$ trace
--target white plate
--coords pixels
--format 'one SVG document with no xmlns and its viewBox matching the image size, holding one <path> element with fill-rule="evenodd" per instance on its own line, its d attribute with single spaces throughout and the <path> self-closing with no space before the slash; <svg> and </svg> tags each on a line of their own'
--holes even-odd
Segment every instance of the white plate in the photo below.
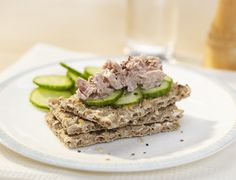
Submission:
<svg viewBox="0 0 236 180">
<path fill-rule="evenodd" d="M 44 120 L 45 113 L 40 111 L 32 106 L 29 102 L 28 98 L 31 91 L 35 87 L 32 82 L 33 77 L 43 74 L 51 74 L 56 73 L 65 74 L 65 70 L 57 64 L 54 64 L 34 69 L 17 75 L 11 78 L 1 85 L 0 90 L 0 112 L 1 116 L 0 121 L 0 135 L 1 143 L 18 153 L 33 159 L 46 163 L 58 166 L 76 169 L 96 171 L 131 171 L 150 170 L 171 167 L 188 163 L 204 158 L 222 149 L 233 141 L 236 135 L 236 119 L 235 102 L 230 91 L 225 89 L 225 85 L 216 83 L 201 75 L 176 65 L 164 65 L 165 72 L 174 78 L 174 80 L 184 84 L 188 83 L 192 89 L 192 96 L 177 105 L 186 111 L 181 123 L 181 127 L 178 131 L 148 136 L 141 139 L 135 138 L 119 140 L 109 143 L 80 148 L 80 153 L 75 150 L 70 150 L 63 146 L 47 126 Z M 82 70 L 85 65 L 101 65 L 104 61 L 100 58 L 94 58 L 75 61 L 70 61 L 69 64 Z"/>
</svg>

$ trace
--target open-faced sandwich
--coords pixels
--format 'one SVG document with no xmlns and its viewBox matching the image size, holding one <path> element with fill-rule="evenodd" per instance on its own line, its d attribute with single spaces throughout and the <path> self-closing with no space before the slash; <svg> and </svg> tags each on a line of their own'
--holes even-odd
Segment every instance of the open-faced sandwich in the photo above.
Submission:
<svg viewBox="0 0 236 180">
<path fill-rule="evenodd" d="M 108 61 L 104 64 L 102 70 L 89 77 L 88 80 L 77 78 L 77 90 L 75 94 L 67 98 L 63 97 L 50 100 L 49 104 L 50 110 L 46 116 L 46 121 L 53 132 L 68 148 L 75 148 L 99 143 L 108 142 L 118 139 L 130 137 L 144 136 L 178 129 L 180 119 L 183 115 L 183 110 L 178 109 L 176 102 L 182 100 L 190 95 L 190 89 L 188 85 L 182 85 L 175 82 L 166 74 L 162 71 L 162 64 L 159 58 L 147 56 L 136 56 L 129 57 L 120 63 Z"/>
</svg>

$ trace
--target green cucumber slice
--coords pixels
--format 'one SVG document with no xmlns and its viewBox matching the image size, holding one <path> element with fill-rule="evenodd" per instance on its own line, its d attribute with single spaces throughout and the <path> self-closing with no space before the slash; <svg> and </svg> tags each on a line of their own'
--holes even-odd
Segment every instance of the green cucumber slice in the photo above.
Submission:
<svg viewBox="0 0 236 180">
<path fill-rule="evenodd" d="M 79 76 L 72 72 L 68 70 L 67 69 L 67 74 L 66 75 L 75 83 L 76 83 L 78 78 L 79 78 Z"/>
<path fill-rule="evenodd" d="M 74 83 L 66 76 L 60 75 L 44 75 L 42 76 L 38 76 L 33 79 L 33 82 L 40 87 L 41 87 L 54 90 L 67 90 L 71 88 L 72 88 Z"/>
<path fill-rule="evenodd" d="M 69 91 L 73 94 L 75 94 L 78 88 L 75 86 Z"/>
<path fill-rule="evenodd" d="M 61 61 L 60 65 L 73 73 L 79 77 L 84 78 L 82 79 L 87 79 L 86 75 L 85 75 L 82 73 L 73 68 L 62 62 Z"/>
<path fill-rule="evenodd" d="M 144 98 L 154 98 L 162 96 L 167 94 L 170 90 L 172 86 L 172 82 L 168 81 L 164 79 L 159 87 L 155 87 L 150 89 L 144 90 L 142 90 L 142 95 L 143 93 Z"/>
<path fill-rule="evenodd" d="M 166 77 L 165 75 L 164 80 L 170 82 L 172 84 L 173 83 L 173 79 L 171 77 L 167 76 Z"/>
<path fill-rule="evenodd" d="M 114 102 L 116 102 L 123 94 L 123 90 L 117 90 L 115 91 L 110 95 L 102 98 L 96 99 L 89 98 L 85 100 L 84 101 L 85 104 L 89 106 L 98 106 L 100 107 L 114 104 Z"/>
<path fill-rule="evenodd" d="M 72 95 L 70 91 L 59 91 L 51 90 L 39 87 L 39 88 L 34 89 L 31 93 L 30 98 L 30 102 L 35 106 L 44 109 L 49 109 L 48 104 L 49 99 L 57 98 L 62 96 L 63 97 L 70 97 Z"/>
<path fill-rule="evenodd" d="M 87 66 L 87 68 L 86 66 L 84 70 L 85 74 L 89 75 L 87 76 L 92 76 L 96 74 L 97 73 L 101 72 L 102 70 L 102 68 L 93 66 Z"/>
<path fill-rule="evenodd" d="M 114 106 L 120 106 L 129 105 L 138 104 L 143 98 L 141 91 L 138 87 L 135 91 L 128 93 L 120 97 L 114 104 Z"/>
<path fill-rule="evenodd" d="M 84 71 L 84 73 L 83 73 L 87 80 L 91 75 Z"/>
<path fill-rule="evenodd" d="M 72 87 L 70 91 L 71 91 L 72 94 L 75 94 L 77 89 L 76 83 L 78 78 L 80 77 L 76 75 L 72 72 L 68 70 L 67 72 L 67 76 L 74 82 L 74 86 Z"/>
</svg>

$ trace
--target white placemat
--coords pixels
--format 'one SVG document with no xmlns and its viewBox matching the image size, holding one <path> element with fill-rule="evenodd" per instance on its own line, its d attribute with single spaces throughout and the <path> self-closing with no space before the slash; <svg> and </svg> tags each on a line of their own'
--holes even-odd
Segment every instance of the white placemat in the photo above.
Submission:
<svg viewBox="0 0 236 180">
<path fill-rule="evenodd" d="M 46 179 L 78 179 L 76 180 L 85 179 L 94 179 L 98 180 L 109 179 L 116 180 L 114 179 L 145 180 L 145 179 L 152 180 L 160 179 L 163 180 L 193 180 L 198 179 L 207 180 L 212 179 L 217 180 L 226 179 L 231 180 L 235 179 L 236 173 L 236 158 L 235 154 L 236 150 L 236 142 L 224 150 L 212 156 L 194 163 L 174 168 L 147 172 L 129 173 L 96 173 L 81 171 L 75 171 L 51 166 L 34 161 L 17 154 L 0 145 L 0 179 L 32 179 L 36 180 L 41 179 L 45 180 Z M 55 62 L 57 62 L 62 59 L 75 58 L 91 56 L 91 54 L 82 54 L 59 48 L 45 44 L 38 44 L 31 49 L 15 64 L 0 74 L 0 82 L 4 81 L 8 77 L 20 71 L 40 65 Z M 236 89 L 236 72 L 210 71 L 203 71 L 211 75 L 216 76 L 220 79 Z"/>
</svg>

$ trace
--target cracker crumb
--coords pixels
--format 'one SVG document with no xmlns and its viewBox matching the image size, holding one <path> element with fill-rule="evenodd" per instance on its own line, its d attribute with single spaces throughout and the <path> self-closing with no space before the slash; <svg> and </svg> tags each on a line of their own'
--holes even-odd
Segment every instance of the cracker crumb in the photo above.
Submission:
<svg viewBox="0 0 236 180">
<path fill-rule="evenodd" d="M 144 139 L 141 137 L 139 137 L 139 141 L 140 143 L 144 143 Z"/>
<path fill-rule="evenodd" d="M 101 147 L 96 147 L 96 151 L 99 152 L 103 152 L 104 149 Z"/>
</svg>

